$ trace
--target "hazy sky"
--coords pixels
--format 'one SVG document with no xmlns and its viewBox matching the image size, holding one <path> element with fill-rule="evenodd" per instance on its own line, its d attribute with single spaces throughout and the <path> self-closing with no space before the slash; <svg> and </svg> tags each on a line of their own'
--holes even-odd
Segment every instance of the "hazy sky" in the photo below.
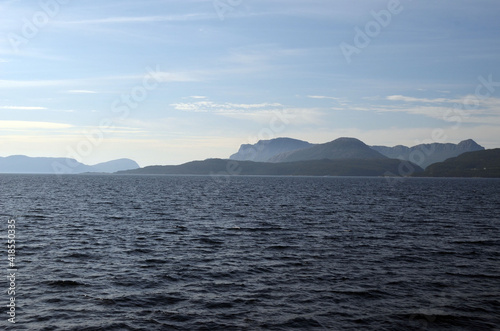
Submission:
<svg viewBox="0 0 500 331">
<path fill-rule="evenodd" d="M 496 0 L 383 0 L 122 0 L 0 1 L 0 156 L 15 155 L 72 157 L 88 164 L 124 157 L 132 158 L 142 166 L 154 164 L 174 164 L 211 157 L 226 157 L 237 151 L 240 144 L 282 136 L 297 138 L 317 143 L 330 141 L 342 136 L 356 137 L 368 144 L 409 145 L 435 141 L 456 143 L 469 137 L 488 148 L 500 147 L 500 2 Z"/>
</svg>

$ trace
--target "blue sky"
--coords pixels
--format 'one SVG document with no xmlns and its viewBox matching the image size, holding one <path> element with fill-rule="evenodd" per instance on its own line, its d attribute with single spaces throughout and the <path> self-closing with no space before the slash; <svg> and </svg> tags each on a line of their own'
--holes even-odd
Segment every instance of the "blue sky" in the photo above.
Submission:
<svg viewBox="0 0 500 331">
<path fill-rule="evenodd" d="M 88 164 L 124 157 L 132 158 L 142 166 L 157 164 L 174 164 L 212 157 L 228 157 L 242 144 L 283 136 L 321 143 L 345 136 L 356 137 L 371 145 L 413 145 L 424 142 L 456 142 L 471 138 L 487 148 L 499 148 L 500 100 L 500 2 L 493 0 L 466 1 L 356 0 L 324 1 L 311 0 L 107 0 L 45 0 L 41 1 L 1 1 L 0 9 L 0 156 L 16 155 L 71 157 Z"/>
</svg>

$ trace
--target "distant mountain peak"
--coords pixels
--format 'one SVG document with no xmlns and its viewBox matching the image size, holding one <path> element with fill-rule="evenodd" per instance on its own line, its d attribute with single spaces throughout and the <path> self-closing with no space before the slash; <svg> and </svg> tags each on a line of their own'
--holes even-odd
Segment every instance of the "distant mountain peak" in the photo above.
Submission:
<svg viewBox="0 0 500 331">
<path fill-rule="evenodd" d="M 127 170 L 136 169 L 141 167 L 134 161 L 130 159 L 125 158 L 121 158 L 121 159 L 114 160 L 97 164 L 93 166 L 92 167 L 94 172 L 101 172 L 110 173 Z"/>
<path fill-rule="evenodd" d="M 457 146 L 460 148 L 473 149 L 480 150 L 484 150 L 484 147 L 483 147 L 478 144 L 472 139 L 468 139 L 460 142 L 459 142 Z"/>
<path fill-rule="evenodd" d="M 340 137 L 332 141 L 345 142 L 356 142 L 364 144 L 362 141 L 356 138 L 352 137 Z"/>
<path fill-rule="evenodd" d="M 329 142 L 312 146 L 311 147 L 277 155 L 270 160 L 273 162 L 288 162 L 303 161 L 327 159 L 333 160 L 346 159 L 385 159 L 386 157 L 380 153 L 372 149 L 359 139 L 348 137 L 341 137 Z"/>
<path fill-rule="evenodd" d="M 12 155 L 14 156 L 0 157 L 0 173 L 22 173 L 45 174 L 76 174 L 88 172 L 101 172 L 110 173 L 125 170 L 137 169 L 139 166 L 135 161 L 128 159 L 120 159 L 102 163 L 92 166 L 86 165 L 75 160 L 76 159 L 64 158 L 38 157 L 31 157 L 23 155 Z"/>
<path fill-rule="evenodd" d="M 326 144 L 342 144 L 346 146 L 365 146 L 369 147 L 364 142 L 356 138 L 348 137 L 340 137 Z"/>
<path fill-rule="evenodd" d="M 273 157 L 279 154 L 313 146 L 309 142 L 291 138 L 281 137 L 268 140 L 260 140 L 255 144 L 242 144 L 237 152 L 229 157 L 233 160 L 244 161 L 267 162 Z"/>
<path fill-rule="evenodd" d="M 480 151 L 485 149 L 470 138 L 457 144 L 447 143 L 435 143 L 421 144 L 411 147 L 399 145 L 393 147 L 379 146 L 371 146 L 371 148 L 390 158 L 400 159 L 414 162 L 424 169 L 430 165 L 435 163 L 440 162 L 452 157 L 456 157 L 466 152 Z"/>
</svg>

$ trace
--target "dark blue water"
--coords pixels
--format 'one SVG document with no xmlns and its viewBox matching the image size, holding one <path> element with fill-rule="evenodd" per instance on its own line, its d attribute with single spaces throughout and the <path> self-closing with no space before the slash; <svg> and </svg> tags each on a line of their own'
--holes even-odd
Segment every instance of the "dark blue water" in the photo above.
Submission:
<svg viewBox="0 0 500 331">
<path fill-rule="evenodd" d="M 0 180 L 0 217 L 2 237 L 6 241 L 8 218 L 16 219 L 16 325 L 7 322 L 7 279 L 0 298 L 3 309 L 0 327 L 22 330 L 348 330 L 500 330 L 500 181 L 479 179 L 409 179 L 393 184 L 382 178 L 302 178 L 256 177 L 65 176 L 1 175 Z M 5 246 L 3 262 L 0 272 L 7 276 L 7 250 Z"/>
</svg>

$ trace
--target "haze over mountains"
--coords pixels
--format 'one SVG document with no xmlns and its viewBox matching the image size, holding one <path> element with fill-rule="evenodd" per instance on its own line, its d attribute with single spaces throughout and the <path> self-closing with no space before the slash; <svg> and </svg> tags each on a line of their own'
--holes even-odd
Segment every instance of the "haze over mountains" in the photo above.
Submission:
<svg viewBox="0 0 500 331">
<path fill-rule="evenodd" d="M 444 143 L 421 144 L 411 147 L 399 145 L 393 147 L 379 146 L 369 146 L 357 139 L 353 138 L 339 138 L 331 142 L 320 144 L 312 144 L 305 141 L 287 138 L 277 138 L 270 140 L 262 140 L 253 145 L 246 144 L 241 146 L 238 152 L 232 155 L 229 159 L 242 161 L 281 162 L 287 162 L 326 159 L 375 159 L 384 157 L 409 161 L 419 165 L 420 167 L 425 168 L 431 164 L 444 161 L 449 158 L 457 156 L 466 152 L 484 150 L 484 148 L 471 139 L 463 141 L 458 144 Z"/>
<path fill-rule="evenodd" d="M 392 147 L 380 146 L 369 146 L 357 139 L 344 137 L 322 144 L 312 144 L 305 141 L 289 138 L 278 138 L 270 140 L 262 140 L 255 144 L 240 145 L 239 151 L 227 159 L 209 159 L 202 161 L 194 161 L 179 165 L 140 167 L 135 161 L 128 159 L 115 160 L 90 166 L 68 158 L 52 158 L 19 156 L 0 157 L 0 173 L 67 174 L 98 173 L 141 174 L 244 175 L 297 175 L 320 176 L 407 176 L 411 175 L 434 176 L 482 176 L 491 177 L 500 176 L 500 158 L 498 154 L 500 150 L 486 150 L 471 139 L 455 144 L 444 144 L 440 143 L 424 144 L 408 147 L 400 145 Z"/>
<path fill-rule="evenodd" d="M 411 161 L 418 164 L 423 168 L 426 168 L 432 164 L 444 161 L 450 158 L 455 157 L 467 152 L 480 151 L 485 150 L 485 148 L 481 146 L 471 139 L 467 139 L 457 144 L 447 143 L 442 143 L 420 144 L 412 147 L 408 147 L 400 145 L 392 147 L 380 146 L 371 146 L 371 148 L 390 158 L 394 158 Z"/>
<path fill-rule="evenodd" d="M 243 145 L 237 153 L 230 160 L 212 159 L 201 161 L 195 161 L 176 166 L 155 166 L 123 172 L 130 174 L 189 174 L 206 175 L 210 174 L 221 175 L 296 175 L 319 176 L 382 176 L 402 174 L 402 161 L 397 159 L 391 159 L 372 149 L 360 140 L 353 138 L 340 138 L 324 144 L 312 144 L 298 140 L 287 138 L 280 138 L 267 141 L 261 141 L 254 145 Z M 404 174 L 424 171 L 417 165 L 406 161 Z M 252 160 L 237 160 L 236 158 L 251 158 Z M 268 162 L 257 162 L 253 160 L 266 160 Z M 411 169 L 408 173 L 407 169 Z"/>
<path fill-rule="evenodd" d="M 314 146 L 315 145 L 305 141 L 289 138 L 278 138 L 270 140 L 261 140 L 255 144 L 242 144 L 238 152 L 230 156 L 230 159 L 243 161 L 268 162 L 274 157 L 282 153 L 285 153 Z"/>
<path fill-rule="evenodd" d="M 14 155 L 16 156 L 0 157 L 0 173 L 20 173 L 43 174 L 77 174 L 90 172 L 101 173 L 111 173 L 119 171 L 139 168 L 139 165 L 135 161 L 128 159 L 120 159 L 97 164 L 92 166 L 81 163 L 73 159 L 67 158 L 33 157 L 31 157 L 20 155 Z"/>
</svg>

